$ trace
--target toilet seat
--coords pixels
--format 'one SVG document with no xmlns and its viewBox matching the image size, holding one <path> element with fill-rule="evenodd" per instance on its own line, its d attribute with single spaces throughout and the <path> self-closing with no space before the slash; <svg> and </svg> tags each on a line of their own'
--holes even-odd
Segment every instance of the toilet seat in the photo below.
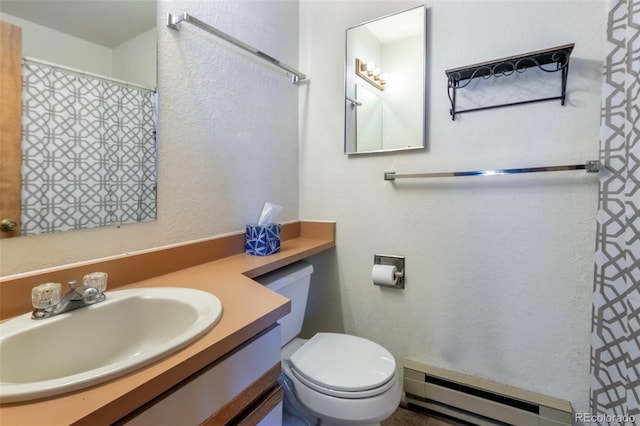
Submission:
<svg viewBox="0 0 640 426">
<path fill-rule="evenodd" d="M 320 393 L 334 397 L 351 399 L 368 398 L 384 393 L 394 386 L 396 370 L 395 360 L 391 354 L 383 347 L 366 339 L 355 336 L 333 333 L 319 333 L 314 336 L 292 355 L 289 360 L 290 372 L 303 384 Z"/>
</svg>

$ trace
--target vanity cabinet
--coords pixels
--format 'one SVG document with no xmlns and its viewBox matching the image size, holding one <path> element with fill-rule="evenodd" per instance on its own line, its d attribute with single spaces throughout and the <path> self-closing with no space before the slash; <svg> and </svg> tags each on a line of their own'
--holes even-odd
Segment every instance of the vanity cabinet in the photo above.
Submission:
<svg viewBox="0 0 640 426">
<path fill-rule="evenodd" d="M 213 329 L 183 349 L 146 367 L 100 385 L 41 400 L 0 406 L 0 423 L 10 425 L 61 425 L 88 426 L 113 424 L 186 426 L 190 425 L 259 424 L 270 426 L 280 424 L 282 392 L 276 385 L 280 370 L 280 330 L 275 323 L 291 311 L 287 299 L 256 282 L 253 278 L 335 247 L 336 224 L 332 222 L 298 222 L 283 225 L 281 252 L 274 255 L 262 257 L 246 255 L 244 251 L 244 232 L 192 243 L 42 271 L 9 279 L 0 279 L 0 320 L 30 311 L 30 294 L 32 286 L 45 282 L 61 282 L 95 271 L 107 272 L 118 289 L 150 287 L 174 287 L 177 283 L 214 294 L 223 304 L 223 316 Z"/>
<path fill-rule="evenodd" d="M 282 423 L 282 409 L 283 389 L 276 384 L 280 371 L 280 326 L 274 325 L 248 341 L 221 359 L 209 365 L 115 424 L 132 426 L 219 425 L 230 424 L 239 425 L 273 425 Z"/>
</svg>

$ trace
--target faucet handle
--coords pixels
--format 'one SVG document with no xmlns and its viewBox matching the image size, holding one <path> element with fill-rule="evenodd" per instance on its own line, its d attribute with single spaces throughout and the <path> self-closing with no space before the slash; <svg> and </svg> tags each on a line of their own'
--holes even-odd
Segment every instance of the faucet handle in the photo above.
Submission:
<svg viewBox="0 0 640 426">
<path fill-rule="evenodd" d="M 51 306 L 58 304 L 61 298 L 62 285 L 58 283 L 49 282 L 51 283 L 44 283 L 32 288 L 32 306 L 37 309 L 45 309 Z"/>
<path fill-rule="evenodd" d="M 94 272 L 89 274 L 88 274 L 83 277 L 83 283 L 85 286 L 95 288 L 99 293 L 103 293 L 107 287 L 108 274 L 104 272 Z"/>
</svg>

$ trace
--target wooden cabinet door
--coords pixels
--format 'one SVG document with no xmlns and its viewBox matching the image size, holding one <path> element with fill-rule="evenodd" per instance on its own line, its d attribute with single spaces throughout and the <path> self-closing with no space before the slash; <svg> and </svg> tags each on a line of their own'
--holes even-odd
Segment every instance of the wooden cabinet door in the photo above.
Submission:
<svg viewBox="0 0 640 426">
<path fill-rule="evenodd" d="M 16 227 L 12 230 L 0 230 L 0 238 L 14 237 L 20 235 L 21 191 L 21 147 L 22 81 L 21 62 L 22 58 L 21 39 L 21 28 L 17 26 L 0 21 L 0 221 L 1 219 L 0 229 L 10 228 L 12 223 Z"/>
</svg>

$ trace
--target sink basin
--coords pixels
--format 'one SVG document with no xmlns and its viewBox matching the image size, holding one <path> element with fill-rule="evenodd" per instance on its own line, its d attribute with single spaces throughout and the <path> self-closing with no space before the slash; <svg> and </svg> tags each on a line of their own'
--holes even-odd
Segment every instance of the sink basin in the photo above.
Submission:
<svg viewBox="0 0 640 426">
<path fill-rule="evenodd" d="M 32 320 L 30 312 L 0 324 L 0 403 L 20 402 L 52 396 L 92 386 L 126 374 L 160 359 L 188 345 L 200 337 L 216 324 L 222 313 L 222 306 L 218 298 L 209 293 L 195 289 L 172 287 L 157 287 L 106 292 L 107 300 L 103 302 L 43 320 Z"/>
</svg>

